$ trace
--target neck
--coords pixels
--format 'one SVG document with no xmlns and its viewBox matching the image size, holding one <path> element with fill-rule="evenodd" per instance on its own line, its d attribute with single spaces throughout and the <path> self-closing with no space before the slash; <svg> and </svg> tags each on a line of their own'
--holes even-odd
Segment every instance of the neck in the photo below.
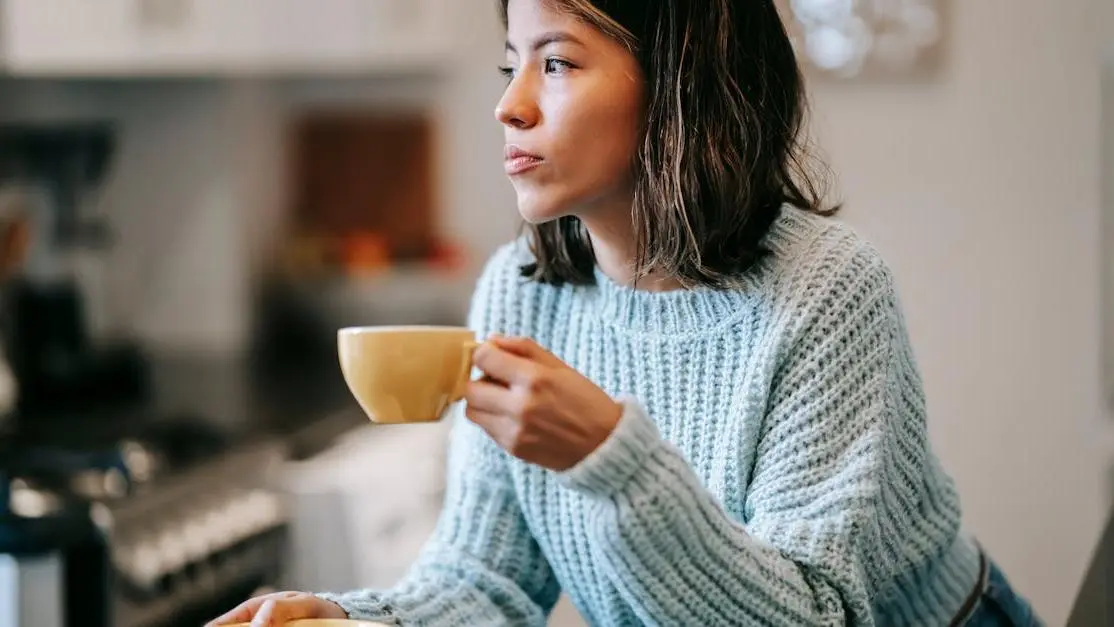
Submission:
<svg viewBox="0 0 1114 627">
<path fill-rule="evenodd" d="M 674 278 L 653 272 L 637 280 L 635 270 L 636 252 L 634 232 L 628 215 L 622 213 L 622 219 L 617 220 L 593 219 L 581 219 L 588 231 L 591 240 L 597 266 L 610 279 L 620 285 L 635 287 L 640 290 L 655 292 L 671 291 L 681 288 L 680 282 Z"/>
</svg>

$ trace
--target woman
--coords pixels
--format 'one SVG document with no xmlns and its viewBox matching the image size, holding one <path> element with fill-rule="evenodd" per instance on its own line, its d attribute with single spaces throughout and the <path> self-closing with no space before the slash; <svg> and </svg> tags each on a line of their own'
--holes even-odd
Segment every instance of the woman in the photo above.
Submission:
<svg viewBox="0 0 1114 627">
<path fill-rule="evenodd" d="M 770 0 L 511 0 L 502 4 L 507 28 L 507 88 L 495 112 L 506 135 L 506 164 L 530 237 L 501 249 L 487 264 L 474 297 L 469 323 L 488 340 L 475 354 L 475 366 L 486 375 L 469 387 L 464 419 L 454 426 L 446 505 L 437 530 L 406 578 L 393 590 L 323 595 L 284 593 L 250 600 L 217 622 L 348 616 L 406 625 L 542 625 L 563 589 L 593 625 L 1033 625 L 1038 619 L 962 528 L 957 491 L 929 447 L 922 390 L 890 272 L 873 249 L 828 217 L 801 163 L 802 81 L 782 23 Z"/>
</svg>

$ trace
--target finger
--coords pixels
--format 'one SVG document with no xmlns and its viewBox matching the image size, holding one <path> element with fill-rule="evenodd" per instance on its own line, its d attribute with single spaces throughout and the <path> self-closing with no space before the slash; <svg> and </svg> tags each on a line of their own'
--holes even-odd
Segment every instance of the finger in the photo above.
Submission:
<svg viewBox="0 0 1114 627">
<path fill-rule="evenodd" d="M 513 441 L 518 425 L 510 418 L 503 414 L 467 407 L 464 412 L 467 418 L 486 432 L 491 439 L 502 448 L 507 449 Z"/>
<path fill-rule="evenodd" d="M 492 340 L 477 347 L 473 357 L 473 364 L 488 376 L 500 382 L 508 384 L 523 383 L 531 380 L 538 365 L 526 358 L 501 349 Z"/>
<path fill-rule="evenodd" d="M 251 621 L 260 605 L 264 602 L 265 598 L 254 598 L 242 603 L 230 611 L 208 623 L 204 627 L 218 627 L 224 625 L 229 625 Z"/>
<path fill-rule="evenodd" d="M 470 382 L 466 390 L 465 399 L 467 406 L 478 410 L 496 413 L 512 413 L 515 395 L 509 388 L 500 383 L 486 378 Z"/>
<path fill-rule="evenodd" d="M 280 591 L 254 597 L 245 601 L 232 610 L 207 624 L 206 627 L 215 627 L 250 622 L 266 601 L 280 601 L 284 599 L 294 599 L 303 593 L 296 591 Z"/>
<path fill-rule="evenodd" d="M 503 350 L 540 363 L 554 365 L 563 362 L 550 352 L 541 346 L 533 339 L 526 337 L 512 337 L 496 336 L 491 338 L 491 342 Z"/>
<path fill-rule="evenodd" d="M 274 599 L 266 599 L 255 614 L 251 622 L 251 627 L 270 627 L 275 624 L 275 619 L 276 607 L 278 602 Z"/>
<path fill-rule="evenodd" d="M 314 605 L 307 600 L 303 594 L 296 598 L 284 599 L 273 599 L 263 604 L 252 623 L 252 627 L 277 627 L 293 620 L 315 617 Z"/>
</svg>

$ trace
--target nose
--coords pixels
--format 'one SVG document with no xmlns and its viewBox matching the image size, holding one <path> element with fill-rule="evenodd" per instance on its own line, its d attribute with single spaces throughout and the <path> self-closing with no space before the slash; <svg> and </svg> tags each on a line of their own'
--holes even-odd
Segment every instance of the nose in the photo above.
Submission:
<svg viewBox="0 0 1114 627">
<path fill-rule="evenodd" d="M 536 91 L 529 78 L 528 74 L 523 73 L 513 78 L 508 85 L 502 97 L 495 108 L 495 118 L 502 124 L 508 127 L 521 130 L 535 126 L 540 121 L 540 111 L 537 104 Z"/>
</svg>

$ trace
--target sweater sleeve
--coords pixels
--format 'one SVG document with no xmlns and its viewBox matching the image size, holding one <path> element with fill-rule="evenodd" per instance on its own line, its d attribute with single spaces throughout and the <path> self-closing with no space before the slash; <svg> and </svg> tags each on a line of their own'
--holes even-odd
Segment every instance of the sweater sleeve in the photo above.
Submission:
<svg viewBox="0 0 1114 627">
<path fill-rule="evenodd" d="M 392 590 L 360 590 L 319 596 L 337 602 L 354 619 L 373 620 L 390 624 L 447 627 L 483 625 L 544 625 L 561 589 L 526 523 L 511 481 L 506 456 L 482 431 L 455 412 L 450 445 L 445 503 L 434 532 L 405 577 Z M 507 298 L 505 280 L 510 260 L 506 250 L 499 252 L 488 265 L 477 286 L 469 319 L 471 327 L 482 335 L 502 328 L 506 323 L 499 304 Z"/>
<path fill-rule="evenodd" d="M 870 602 L 876 582 L 892 574 L 897 558 L 886 553 L 883 526 L 892 534 L 913 533 L 910 510 L 888 509 L 886 504 L 915 502 L 925 435 L 920 404 L 906 400 L 920 395 L 889 271 L 872 255 L 858 254 L 827 276 L 802 277 L 795 301 L 801 304 L 778 359 L 741 522 L 726 513 L 675 447 L 663 440 L 649 416 L 635 399 L 623 399 L 625 414 L 609 439 L 580 464 L 559 476 L 566 486 L 593 498 L 592 548 L 620 593 L 645 623 L 665 625 L 873 625 Z"/>
</svg>

